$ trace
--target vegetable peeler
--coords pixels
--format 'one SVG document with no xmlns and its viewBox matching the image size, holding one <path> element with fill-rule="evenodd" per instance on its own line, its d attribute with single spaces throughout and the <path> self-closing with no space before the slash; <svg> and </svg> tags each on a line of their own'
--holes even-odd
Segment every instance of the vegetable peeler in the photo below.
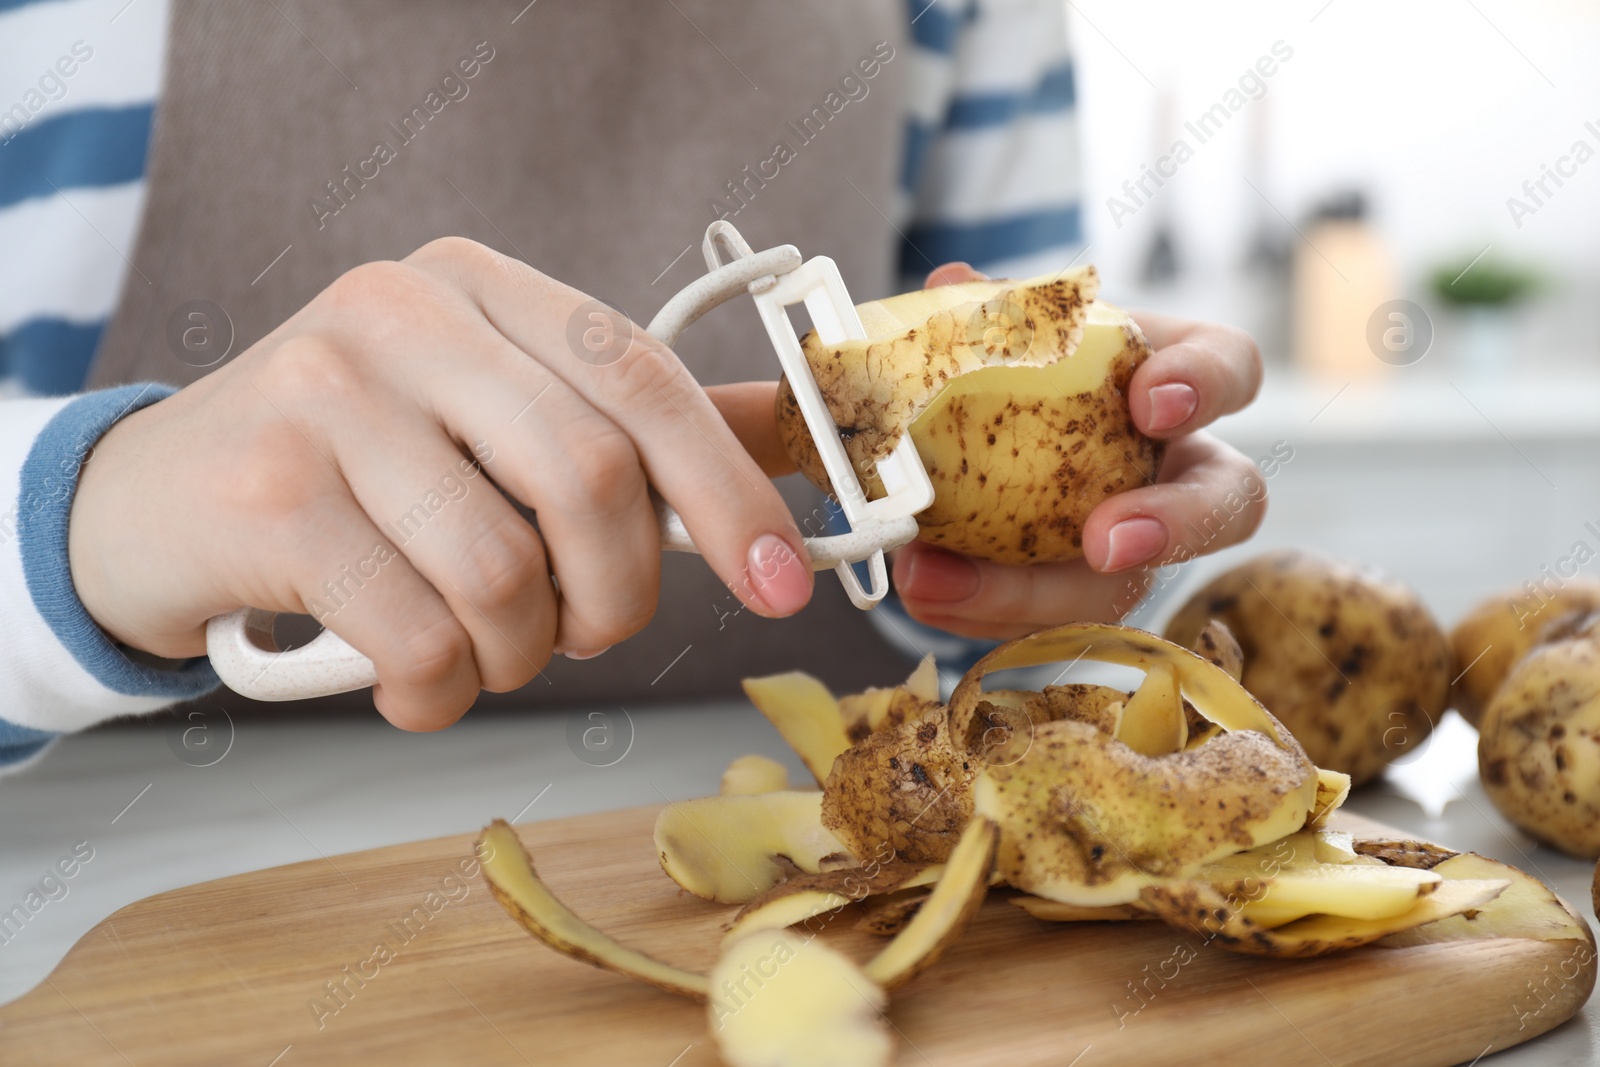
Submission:
<svg viewBox="0 0 1600 1067">
<path fill-rule="evenodd" d="M 911 542 L 918 530 L 915 515 L 933 503 L 934 490 L 909 433 L 875 467 L 885 491 L 880 498 L 868 500 L 817 385 L 786 309 L 803 302 L 821 342 L 828 345 L 867 337 L 835 262 L 822 255 L 804 261 L 795 245 L 782 245 L 755 253 L 731 223 L 721 219 L 708 227 L 701 246 L 708 272 L 669 299 L 647 327 L 649 333 L 670 347 L 703 314 L 746 291 L 751 295 L 825 467 L 834 499 L 850 525 L 849 533 L 803 539 L 815 569 L 834 569 L 854 605 L 864 611 L 875 607 L 889 591 L 884 551 Z M 207 655 L 224 684 L 244 696 L 267 701 L 302 699 L 367 688 L 377 681 L 373 663 L 329 629 L 301 647 L 279 651 L 272 634 L 275 613 L 245 608 L 211 619 L 207 626 Z M 657 496 L 655 500 L 663 551 L 698 552 L 680 516 Z M 865 586 L 853 567 L 865 562 L 869 576 Z"/>
</svg>

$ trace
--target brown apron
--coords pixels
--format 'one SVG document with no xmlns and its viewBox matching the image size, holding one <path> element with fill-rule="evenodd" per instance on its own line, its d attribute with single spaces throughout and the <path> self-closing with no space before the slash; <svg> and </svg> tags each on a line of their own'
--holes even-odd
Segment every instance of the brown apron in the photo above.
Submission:
<svg viewBox="0 0 1600 1067">
<path fill-rule="evenodd" d="M 175 356 L 167 321 L 184 303 L 209 300 L 232 320 L 234 356 L 299 308 L 343 271 L 364 261 L 400 258 L 434 237 L 458 233 L 512 254 L 646 322 L 670 295 L 704 269 L 698 242 L 719 203 L 756 248 L 787 242 L 836 259 L 857 300 L 885 294 L 893 276 L 894 230 L 887 221 L 902 145 L 901 97 L 910 62 L 901 0 L 815 0 L 809 3 L 628 0 L 466 2 L 278 0 L 274 5 L 173 0 L 167 66 L 148 168 L 148 199 L 128 279 L 91 375 L 95 387 L 148 378 L 182 384 L 205 372 Z M 659 611 L 649 629 L 594 662 L 554 661 L 546 676 L 501 702 L 556 704 L 732 696 L 741 675 L 807 667 L 838 687 L 888 683 L 905 667 L 824 573 L 814 603 L 795 619 L 776 622 L 745 613 L 700 559 L 668 554 Z M 718 308 L 688 331 L 677 350 L 703 383 L 776 377 L 775 360 L 748 302 Z M 786 490 L 796 509 L 812 510 L 816 495 L 799 485 Z M 858 64 L 893 54 L 864 79 Z"/>
</svg>

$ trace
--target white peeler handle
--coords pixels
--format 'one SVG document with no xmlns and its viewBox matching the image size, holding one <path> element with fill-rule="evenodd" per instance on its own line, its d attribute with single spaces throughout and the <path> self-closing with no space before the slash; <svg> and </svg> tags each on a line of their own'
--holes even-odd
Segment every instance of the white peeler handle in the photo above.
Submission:
<svg viewBox="0 0 1600 1067">
<path fill-rule="evenodd" d="M 325 630 L 305 645 L 279 652 L 271 631 L 276 614 L 250 607 L 210 619 L 207 626 L 207 654 L 220 679 L 233 691 L 259 701 L 280 701 L 315 698 L 370 687 L 377 681 L 374 663 L 331 630 Z M 918 528 L 915 518 L 909 517 L 869 529 L 831 536 L 804 539 L 814 570 L 850 569 L 852 561 L 867 560 L 873 586 L 882 586 L 887 580 L 883 551 L 914 540 Z M 663 550 L 696 552 L 677 513 L 658 500 Z"/>
<path fill-rule="evenodd" d="M 786 244 L 755 254 L 731 224 L 721 220 L 709 226 L 702 247 L 709 271 L 669 300 L 651 322 L 647 331 L 670 347 L 699 316 L 741 293 L 752 293 L 834 487 L 834 495 L 851 526 L 850 533 L 803 539 L 815 570 L 834 568 L 857 608 L 875 607 L 889 589 L 884 551 L 910 542 L 919 531 L 914 515 L 932 503 L 933 489 L 909 436 L 876 467 L 888 495 L 869 502 L 838 436 L 785 309 L 803 301 L 823 344 L 866 337 L 834 262 L 822 256 L 803 262 L 797 248 Z M 373 662 L 329 629 L 301 647 L 280 652 L 272 635 L 274 613 L 247 607 L 207 622 L 207 652 L 214 669 L 229 689 L 256 700 L 277 701 L 312 698 L 370 687 L 377 681 Z M 680 516 L 659 497 L 656 501 L 662 550 L 697 552 Z M 869 583 L 864 589 L 852 566 L 867 563 Z"/>
</svg>

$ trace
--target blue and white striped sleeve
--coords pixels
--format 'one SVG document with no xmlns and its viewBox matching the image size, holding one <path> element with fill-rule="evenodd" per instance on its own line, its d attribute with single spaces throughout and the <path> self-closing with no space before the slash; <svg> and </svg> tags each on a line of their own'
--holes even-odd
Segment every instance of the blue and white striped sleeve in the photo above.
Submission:
<svg viewBox="0 0 1600 1067">
<path fill-rule="evenodd" d="M 904 238 L 900 258 L 903 288 L 918 288 L 929 270 L 948 261 L 964 261 L 992 276 L 1026 277 L 1064 268 L 1082 251 L 1081 176 L 1074 68 L 1068 41 L 1065 5 L 1059 0 L 907 0 L 911 25 L 906 147 L 901 179 Z"/>
<path fill-rule="evenodd" d="M 899 258 L 901 291 L 921 288 L 927 273 L 946 262 L 963 261 L 992 276 L 1024 278 L 1066 268 L 1082 253 L 1081 178 L 1074 74 L 1063 0 L 907 0 L 910 37 L 905 146 L 898 209 L 903 235 Z M 933 653 L 943 672 L 959 674 L 998 643 L 956 636 L 913 621 L 893 595 L 869 616 L 883 637 L 912 657 Z"/>
<path fill-rule="evenodd" d="M 68 554 L 68 522 L 80 472 L 98 439 L 121 417 L 170 395 L 170 386 L 136 385 L 65 398 L 0 401 L 0 628 L 6 633 L 0 651 L 0 773 L 37 756 L 58 734 L 83 729 L 112 717 L 151 711 L 200 695 L 220 684 L 206 659 L 195 659 L 163 670 L 133 661 L 100 630 L 82 604 L 73 585 Z"/>
<path fill-rule="evenodd" d="M 164 55 L 167 0 L 149 0 L 130 6 L 123 0 L 0 0 L 0 69 L 8 75 L 0 89 L 0 249 L 29 251 L 0 257 L 0 396 L 69 394 L 81 389 L 103 328 L 115 306 L 128 266 L 124 253 L 132 246 L 145 194 L 145 165 Z"/>
</svg>

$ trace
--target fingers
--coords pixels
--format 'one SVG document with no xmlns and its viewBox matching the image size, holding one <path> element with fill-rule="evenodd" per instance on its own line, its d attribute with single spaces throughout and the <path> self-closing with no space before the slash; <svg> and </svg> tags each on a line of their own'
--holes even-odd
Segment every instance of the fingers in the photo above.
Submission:
<svg viewBox="0 0 1600 1067">
<path fill-rule="evenodd" d="M 352 498 L 320 501 L 314 521 L 305 516 L 298 526 L 301 533 L 314 533 L 317 547 L 316 564 L 301 556 L 291 581 L 306 611 L 373 661 L 378 677 L 373 700 L 386 719 L 403 730 L 438 730 L 456 721 L 471 706 L 481 688 L 469 635 L 433 586 L 399 553 Z"/>
<path fill-rule="evenodd" d="M 698 549 L 731 590 L 754 611 L 771 616 L 791 615 L 809 601 L 813 579 L 801 536 L 779 494 L 675 355 L 635 325 L 593 319 L 593 301 L 521 264 L 469 242 L 434 242 L 411 257 L 421 269 L 441 271 L 456 281 L 503 337 L 549 369 L 577 395 L 627 434 L 650 483 L 679 511 Z M 597 337 L 598 347 L 588 347 L 590 330 L 631 332 L 631 337 Z M 508 361 L 498 368 L 511 380 L 526 379 L 526 370 Z M 580 351 L 569 341 L 569 326 L 576 323 L 585 344 Z M 559 560 L 561 547 L 552 543 L 552 554 Z"/>
<path fill-rule="evenodd" d="M 966 262 L 954 262 L 942 265 L 934 269 L 926 278 L 924 288 L 929 289 L 946 285 L 978 280 L 987 280 L 988 276 L 974 269 Z"/>
<path fill-rule="evenodd" d="M 1098 574 L 1080 559 L 1061 563 L 1011 566 L 970 558 L 921 542 L 913 542 L 898 551 L 894 563 L 894 585 L 905 609 L 917 621 L 968 637 L 1003 640 L 1068 620 L 1114 622 L 1138 604 L 1145 589 L 1146 573 Z"/>
<path fill-rule="evenodd" d="M 1262 365 L 1258 347 L 1248 334 L 1233 327 L 1193 322 L 1142 311 L 1134 316 L 1155 351 L 1135 372 L 1129 390 L 1129 408 L 1138 429 L 1156 437 L 1174 437 L 1203 428 L 1218 418 L 1244 408 L 1255 396 L 1261 383 Z"/>
<path fill-rule="evenodd" d="M 441 415 L 457 436 L 495 444 L 478 448 L 492 479 L 535 512 L 560 590 L 555 650 L 585 659 L 642 630 L 655 612 L 660 580 L 660 540 L 644 474 L 632 439 L 546 370 L 510 348 L 503 338 L 491 336 L 480 342 L 508 365 L 510 374 L 456 372 L 450 394 L 441 401 Z M 507 403 L 512 382 L 531 400 Z M 514 418 L 485 419 L 484 412 L 515 410 Z"/>
<path fill-rule="evenodd" d="M 359 503 L 387 540 L 438 593 L 469 637 L 481 687 L 498 693 L 513 690 L 533 679 L 548 661 L 557 629 L 556 596 L 540 536 L 499 492 L 488 476 L 428 419 L 403 404 L 382 404 L 382 417 L 346 419 L 334 433 L 335 457 Z"/>
<path fill-rule="evenodd" d="M 1138 488 L 1106 499 L 1090 515 L 1084 527 L 1083 548 L 1088 564 L 1101 573 L 1116 573 L 1135 567 L 1193 558 L 1241 542 L 1255 532 L 1266 512 L 1266 482 L 1251 459 L 1202 432 L 1171 443 L 1157 485 Z"/>
<path fill-rule="evenodd" d="M 705 391 L 729 427 L 766 476 L 772 478 L 794 473 L 798 469 L 781 442 L 776 423 L 777 382 L 745 382 L 735 384 L 706 387 Z"/>
</svg>

